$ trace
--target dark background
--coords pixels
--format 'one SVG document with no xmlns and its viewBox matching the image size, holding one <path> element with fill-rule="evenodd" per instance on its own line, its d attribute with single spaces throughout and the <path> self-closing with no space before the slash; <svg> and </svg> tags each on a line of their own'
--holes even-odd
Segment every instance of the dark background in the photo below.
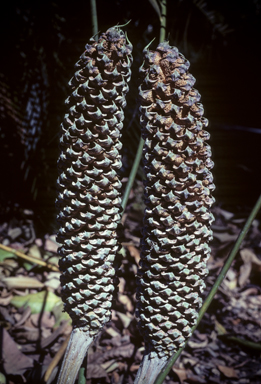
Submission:
<svg viewBox="0 0 261 384">
<path fill-rule="evenodd" d="M 58 150 L 59 126 L 64 114 L 64 102 L 68 92 L 67 82 L 72 77 L 74 65 L 92 34 L 90 7 L 89 1 L 13 1 L 5 2 L 0 18 L 1 44 L 0 80 L 0 214 L 4 216 L 13 214 L 14 209 L 31 208 L 41 229 L 50 233 L 55 224 L 55 187 L 57 175 L 56 166 Z M 260 102 L 260 68 L 261 2 L 257 0 L 224 1 L 167 0 L 167 34 L 170 44 L 177 46 L 191 63 L 190 72 L 197 78 L 196 87 L 201 94 L 206 116 L 210 122 L 211 143 L 215 165 L 214 172 L 216 188 L 215 195 L 217 202 L 226 208 L 237 211 L 252 206 L 260 193 L 260 153 L 261 149 Z M 134 47 L 133 77 L 128 96 L 128 104 L 123 135 L 124 149 L 124 165 L 122 171 L 123 176 L 127 176 L 132 164 L 140 134 L 138 121 L 137 106 L 138 69 L 142 62 L 142 49 L 156 36 L 151 48 L 156 47 L 159 35 L 159 19 L 149 0 L 97 0 L 97 7 L 99 30 L 103 31 L 116 24 L 123 24 L 132 19 L 125 29 Z"/>
</svg>

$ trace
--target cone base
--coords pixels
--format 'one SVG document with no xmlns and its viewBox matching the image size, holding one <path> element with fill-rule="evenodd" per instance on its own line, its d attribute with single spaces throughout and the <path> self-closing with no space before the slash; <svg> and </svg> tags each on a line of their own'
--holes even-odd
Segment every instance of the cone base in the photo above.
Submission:
<svg viewBox="0 0 261 384">
<path fill-rule="evenodd" d="M 159 358 L 158 356 L 154 357 L 151 357 L 151 353 L 147 353 L 145 352 L 144 356 L 138 371 L 136 377 L 134 384 L 153 384 L 155 381 L 157 377 L 164 368 L 166 365 L 168 361 L 168 359 L 164 358 Z"/>
<path fill-rule="evenodd" d="M 73 330 L 66 351 L 57 383 L 58 384 L 73 384 L 75 381 L 79 370 L 82 364 L 82 362 L 86 354 L 91 343 L 93 342 L 94 338 L 90 336 L 88 332 L 82 330 L 77 328 Z"/>
</svg>

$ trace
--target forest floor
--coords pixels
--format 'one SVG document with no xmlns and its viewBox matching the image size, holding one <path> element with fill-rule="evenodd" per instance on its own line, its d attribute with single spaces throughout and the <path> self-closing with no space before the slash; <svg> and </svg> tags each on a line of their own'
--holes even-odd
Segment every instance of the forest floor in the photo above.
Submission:
<svg viewBox="0 0 261 384">
<path fill-rule="evenodd" d="M 23 209 L 19 216 L 0 223 L 0 243 L 7 247 L 11 247 L 14 251 L 0 250 L 0 328 L 1 332 L 0 369 L 0 383 L 55 383 L 67 342 L 72 328 L 69 317 L 64 313 L 60 295 L 57 247 L 54 234 L 50 233 L 40 238 L 35 235 L 35 224 L 31 216 L 32 212 Z M 166 379 L 166 384 L 188 383 L 261 384 L 261 229 L 260 220 L 255 219 L 246 237 L 237 256 L 207 312 Z M 144 345 L 136 327 L 136 321 L 134 316 L 135 302 L 135 276 L 137 272 L 140 254 L 139 245 L 141 233 L 143 208 L 142 197 L 142 185 L 136 183 L 123 218 L 124 232 L 119 288 L 112 312 L 112 318 L 89 349 L 86 374 L 87 384 L 110 383 L 118 384 L 133 383 L 144 351 Z M 204 299 L 215 281 L 225 260 L 246 220 L 249 210 L 241 208 L 234 212 L 222 208 L 221 204 L 212 208 L 216 219 L 213 225 L 214 239 L 211 244 L 212 254 L 208 263 L 209 275 L 206 282 L 207 286 Z"/>
</svg>

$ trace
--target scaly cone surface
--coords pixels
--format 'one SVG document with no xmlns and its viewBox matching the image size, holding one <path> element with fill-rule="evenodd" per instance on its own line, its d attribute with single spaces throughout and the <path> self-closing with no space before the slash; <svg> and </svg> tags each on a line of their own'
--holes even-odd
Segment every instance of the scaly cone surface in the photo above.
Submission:
<svg viewBox="0 0 261 384">
<path fill-rule="evenodd" d="M 140 118 L 144 140 L 145 202 L 146 206 L 145 210 L 140 267 L 138 272 L 137 309 L 138 327 L 145 340 L 146 360 L 144 364 L 148 366 L 148 360 L 155 358 L 154 365 L 163 367 L 160 362 L 167 361 L 185 342 L 191 334 L 191 329 L 197 320 L 198 312 L 202 302 L 200 294 L 205 288 L 204 279 L 208 272 L 206 263 L 210 255 L 210 248 L 208 244 L 212 237 L 211 225 L 213 218 L 210 208 L 214 201 L 211 193 L 215 188 L 211 171 L 213 165 L 210 146 L 206 142 L 210 136 L 205 130 L 209 121 L 203 117 L 203 106 L 199 102 L 201 97 L 198 91 L 193 88 L 196 79 L 188 72 L 189 63 L 177 49 L 165 42 L 158 45 L 155 51 L 144 50 L 144 62 L 140 70 L 143 81 L 140 87 Z M 153 382 L 152 372 L 147 380 L 140 369 L 137 378 L 142 382 Z"/>
<path fill-rule="evenodd" d="M 59 211 L 57 218 L 60 228 L 56 239 L 61 245 L 58 251 L 60 258 L 59 264 L 61 272 L 62 297 L 65 309 L 72 318 L 74 328 L 81 328 L 93 338 L 110 318 L 113 293 L 115 288 L 114 280 L 115 276 L 114 260 L 118 249 L 117 228 L 120 217 L 121 201 L 121 183 L 118 177 L 118 171 L 121 166 L 121 157 L 120 152 L 122 145 L 120 140 L 124 117 L 123 109 L 126 105 L 125 99 L 131 74 L 132 48 L 123 31 L 113 26 L 99 37 L 97 42 L 92 38 L 86 46 L 84 52 L 75 66 L 76 71 L 69 84 L 71 93 L 66 102 L 68 109 L 61 127 L 60 147 L 61 151 L 58 163 L 59 170 L 57 207 Z"/>
</svg>

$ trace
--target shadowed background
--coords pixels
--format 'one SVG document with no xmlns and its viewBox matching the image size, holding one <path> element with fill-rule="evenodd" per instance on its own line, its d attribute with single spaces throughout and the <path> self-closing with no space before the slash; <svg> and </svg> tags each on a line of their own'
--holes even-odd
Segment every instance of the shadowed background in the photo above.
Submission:
<svg viewBox="0 0 261 384">
<path fill-rule="evenodd" d="M 18 207 L 33 209 L 39 228 L 44 231 L 49 231 L 55 226 L 56 162 L 58 155 L 59 126 L 65 112 L 64 103 L 68 90 L 67 83 L 73 74 L 74 66 L 92 33 L 89 1 L 76 1 L 68 3 L 58 0 L 48 1 L 8 1 L 0 17 L 2 50 L 0 68 L 0 165 L 1 177 L 0 200 L 0 214 L 4 216 L 12 214 Z M 176 45 L 191 63 L 190 71 L 197 80 L 195 86 L 201 94 L 206 116 L 210 122 L 211 144 L 213 152 L 215 184 L 217 188 L 214 194 L 218 203 L 234 211 L 253 204 L 260 193 L 259 171 L 261 140 L 259 88 L 260 90 L 260 21 L 261 3 L 257 0 L 229 1 L 215 1 L 181 0 L 167 2 L 167 35 L 171 45 Z M 99 30 L 104 31 L 117 23 L 123 24 L 132 19 L 125 29 L 134 48 L 133 78 L 128 96 L 123 135 L 124 150 L 122 175 L 127 177 L 134 159 L 140 133 L 137 105 L 138 69 L 142 62 L 142 49 L 156 36 L 151 48 L 156 47 L 159 34 L 158 15 L 148 0 L 97 0 Z M 141 169 L 137 177 L 142 178 Z"/>
</svg>

